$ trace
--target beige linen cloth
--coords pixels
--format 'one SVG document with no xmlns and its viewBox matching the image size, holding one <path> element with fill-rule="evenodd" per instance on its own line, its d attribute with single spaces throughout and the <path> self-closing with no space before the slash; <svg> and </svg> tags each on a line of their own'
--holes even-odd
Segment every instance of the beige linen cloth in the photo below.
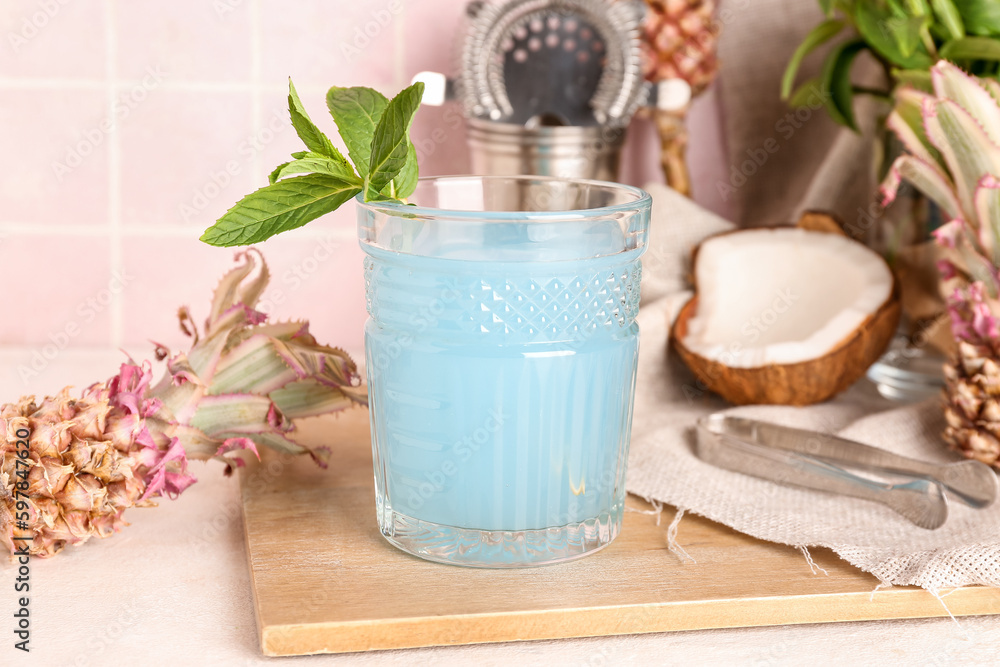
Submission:
<svg viewBox="0 0 1000 667">
<path fill-rule="evenodd" d="M 880 504 L 780 485 L 716 468 L 693 455 L 691 429 L 698 417 L 729 407 L 716 396 L 698 390 L 694 378 L 667 347 L 669 323 L 690 294 L 686 274 L 691 247 L 703 238 L 734 226 L 662 185 L 650 185 L 654 201 L 650 246 L 644 260 L 643 299 L 639 317 L 642 334 L 627 490 L 703 516 L 760 539 L 801 547 L 824 546 L 886 584 L 921 586 L 932 591 L 972 584 L 1000 586 L 1000 502 L 980 511 L 950 502 L 948 523 L 934 532 L 918 528 Z M 788 58 L 803 34 L 822 19 L 814 2 L 795 0 L 726 0 L 720 54 L 724 64 L 716 89 L 725 114 L 724 133 L 728 153 L 727 178 L 771 138 L 767 160 L 742 181 L 737 177 L 725 183 L 736 223 L 745 226 L 793 222 L 804 209 L 831 210 L 846 223 L 861 222 L 872 200 L 871 139 L 835 127 L 821 109 L 788 121 L 789 110 L 778 98 L 778 82 Z M 939 400 L 901 406 L 881 399 L 871 384 L 863 380 L 830 403 L 806 408 L 760 406 L 729 408 L 738 415 L 836 434 L 915 458 L 942 462 L 957 459 L 940 440 L 943 421 Z M 820 60 L 811 58 L 801 79 L 814 74 Z M 683 545 L 683 521 L 675 528 Z M 702 187 L 719 187 L 719 183 L 700 183 Z M 697 561 L 697 547 L 688 554 Z"/>
<path fill-rule="evenodd" d="M 641 339 L 632 442 L 627 485 L 629 492 L 699 514 L 757 538 L 799 547 L 822 546 L 831 548 L 850 563 L 877 576 L 885 584 L 918 585 L 931 590 L 973 584 L 1000 586 L 1000 501 L 988 509 L 974 510 L 959 503 L 950 503 L 948 523 L 934 531 L 919 528 L 881 504 L 787 486 L 716 468 L 693 455 L 691 428 L 698 417 L 728 407 L 721 399 L 699 390 L 694 378 L 667 347 L 668 325 L 690 294 L 684 281 L 684 260 L 693 244 L 706 235 L 728 229 L 731 225 L 662 185 L 650 185 L 654 203 L 651 245 L 644 263 L 643 303 L 639 316 Z M 872 385 L 863 380 L 831 402 L 812 407 L 754 406 L 727 408 L 736 414 L 796 427 L 829 432 L 915 458 L 944 462 L 957 459 L 938 437 L 944 423 L 938 399 L 903 407 L 880 398 Z M 683 544 L 683 522 L 677 527 Z M 688 554 L 697 561 L 697 548 Z"/>
</svg>

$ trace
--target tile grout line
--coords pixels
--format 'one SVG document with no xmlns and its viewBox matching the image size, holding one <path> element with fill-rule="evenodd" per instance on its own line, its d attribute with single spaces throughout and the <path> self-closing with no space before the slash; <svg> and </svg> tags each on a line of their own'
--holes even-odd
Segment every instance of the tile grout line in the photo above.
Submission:
<svg viewBox="0 0 1000 667">
<path fill-rule="evenodd" d="M 119 88 L 134 88 L 142 85 L 142 79 L 83 80 L 78 79 L 43 78 L 33 79 L 12 79 L 0 77 L 0 90 L 85 90 L 104 91 L 109 82 Z M 278 84 L 244 83 L 220 81 L 216 82 L 208 81 L 203 82 L 191 81 L 164 81 L 158 84 L 158 89 L 183 92 L 212 92 L 229 93 L 252 92 L 256 89 L 269 93 L 287 93 L 287 85 Z M 305 83 L 296 87 L 301 91 L 326 93 L 328 85 Z"/>
<path fill-rule="evenodd" d="M 0 227 L 0 234 L 7 234 L 36 237 L 106 237 L 110 239 L 112 232 L 110 225 L 48 225 L 40 226 L 36 223 L 1 222 Z M 119 229 L 120 238 L 160 239 L 167 238 L 190 238 L 202 228 L 191 228 L 176 226 L 152 226 L 144 225 L 130 226 Z M 338 227 L 327 231 L 301 229 L 296 231 L 295 237 L 301 239 L 341 238 L 354 240 L 354 230 L 349 227 Z"/>
<path fill-rule="evenodd" d="M 260 0 L 251 0 L 250 6 L 251 52 L 251 125 L 254 138 L 260 137 L 262 126 L 261 120 L 262 112 L 262 99 L 263 93 L 261 83 L 262 47 L 261 18 L 262 9 Z M 255 187 L 261 175 L 261 158 L 259 150 L 254 150 L 251 162 L 251 169 Z"/>
<path fill-rule="evenodd" d="M 111 230 L 109 225 L 41 225 L 34 223 L 2 222 L 0 226 L 0 233 L 29 236 L 56 237 L 74 236 L 79 237 L 109 236 Z"/>
<path fill-rule="evenodd" d="M 406 32 L 404 28 L 406 21 L 406 3 L 403 3 L 401 10 L 393 24 L 394 51 L 393 56 L 393 73 L 396 90 L 401 89 L 408 84 L 404 81 L 405 71 L 405 41 Z"/>
<path fill-rule="evenodd" d="M 106 73 L 108 80 L 108 95 L 110 126 L 109 131 L 109 187 L 110 266 L 112 276 L 123 276 L 123 241 L 121 231 L 121 155 L 119 124 L 115 108 L 118 89 L 116 80 L 117 38 L 117 27 L 114 0 L 105 0 L 106 14 Z M 112 301 L 110 311 L 111 343 L 113 347 L 119 347 L 123 344 L 124 334 L 124 312 L 123 295 L 116 292 Z"/>
</svg>

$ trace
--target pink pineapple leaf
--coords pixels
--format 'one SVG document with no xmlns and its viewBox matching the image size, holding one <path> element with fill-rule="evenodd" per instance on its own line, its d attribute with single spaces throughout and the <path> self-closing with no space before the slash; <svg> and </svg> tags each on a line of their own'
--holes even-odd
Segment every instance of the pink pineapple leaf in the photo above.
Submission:
<svg viewBox="0 0 1000 667">
<path fill-rule="evenodd" d="M 978 121 L 967 111 L 951 100 L 943 99 L 936 102 L 925 101 L 923 113 L 927 135 L 932 144 L 939 150 L 952 177 L 964 220 L 974 220 L 975 213 L 973 199 L 975 190 L 981 177 L 986 174 L 1000 174 L 1000 148 L 995 145 Z"/>
<path fill-rule="evenodd" d="M 986 174 L 978 181 L 974 196 L 974 205 L 978 222 L 978 236 L 985 253 L 991 260 L 994 265 L 1000 265 L 1000 181 L 993 174 Z"/>
<path fill-rule="evenodd" d="M 880 188 L 883 207 L 892 203 L 902 181 L 906 180 L 940 206 L 945 215 L 951 218 L 961 217 L 962 211 L 961 205 L 954 193 L 954 186 L 949 177 L 933 162 L 928 162 L 912 155 L 902 155 L 895 160 Z"/>
<path fill-rule="evenodd" d="M 906 150 L 919 159 L 929 164 L 939 165 L 941 161 L 940 153 L 929 141 L 924 131 L 922 108 L 924 100 L 931 99 L 930 94 L 905 85 L 899 87 L 894 91 L 895 107 L 886 120 L 886 127 L 894 132 L 902 142 Z"/>
<path fill-rule="evenodd" d="M 980 80 L 968 74 L 952 63 L 942 60 L 933 66 L 930 73 L 933 88 L 937 98 L 951 100 L 968 113 L 981 128 L 995 147 L 1000 148 L 1000 107 L 987 90 L 981 85 Z"/>
</svg>

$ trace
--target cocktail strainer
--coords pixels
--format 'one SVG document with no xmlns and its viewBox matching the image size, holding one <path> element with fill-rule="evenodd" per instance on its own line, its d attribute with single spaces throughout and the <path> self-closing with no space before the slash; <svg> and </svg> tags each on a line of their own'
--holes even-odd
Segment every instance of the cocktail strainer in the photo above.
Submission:
<svg viewBox="0 0 1000 667">
<path fill-rule="evenodd" d="M 467 6 L 468 24 L 461 48 L 460 75 L 450 83 L 440 74 L 423 72 L 415 78 L 427 84 L 424 103 L 443 103 L 446 91 L 459 100 L 469 124 L 469 142 L 474 172 L 496 175 L 533 174 L 615 181 L 619 154 L 626 127 L 638 108 L 659 98 L 661 104 L 673 103 L 663 91 L 643 82 L 640 27 L 645 14 L 645 3 L 638 0 L 475 0 Z"/>
<path fill-rule="evenodd" d="M 643 85 L 639 25 L 644 13 L 643 4 L 630 1 L 582 0 L 513 0 L 497 4 L 479 1 L 469 6 L 470 26 L 462 51 L 462 70 L 459 89 L 468 116 L 530 126 L 588 126 L 605 124 L 615 126 L 626 124 L 647 93 Z"/>
</svg>

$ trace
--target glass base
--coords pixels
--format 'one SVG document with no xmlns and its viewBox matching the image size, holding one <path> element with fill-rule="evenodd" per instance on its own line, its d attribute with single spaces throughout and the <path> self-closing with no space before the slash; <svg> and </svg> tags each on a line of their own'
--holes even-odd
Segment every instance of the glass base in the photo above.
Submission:
<svg viewBox="0 0 1000 667">
<path fill-rule="evenodd" d="M 606 513 L 582 522 L 544 529 L 515 531 L 491 531 L 459 528 L 420 520 L 389 510 L 380 522 L 381 533 L 393 545 L 406 552 L 424 559 L 440 563 L 485 568 L 511 568 L 539 566 L 571 561 L 598 551 L 612 542 L 621 530 L 622 511 Z"/>
<path fill-rule="evenodd" d="M 932 349 L 916 348 L 909 345 L 906 335 L 897 334 L 893 340 L 888 351 L 874 364 L 869 368 L 867 375 L 883 397 L 900 402 L 916 402 L 939 395 L 944 387 L 943 366 L 947 363 L 947 359 Z"/>
</svg>

